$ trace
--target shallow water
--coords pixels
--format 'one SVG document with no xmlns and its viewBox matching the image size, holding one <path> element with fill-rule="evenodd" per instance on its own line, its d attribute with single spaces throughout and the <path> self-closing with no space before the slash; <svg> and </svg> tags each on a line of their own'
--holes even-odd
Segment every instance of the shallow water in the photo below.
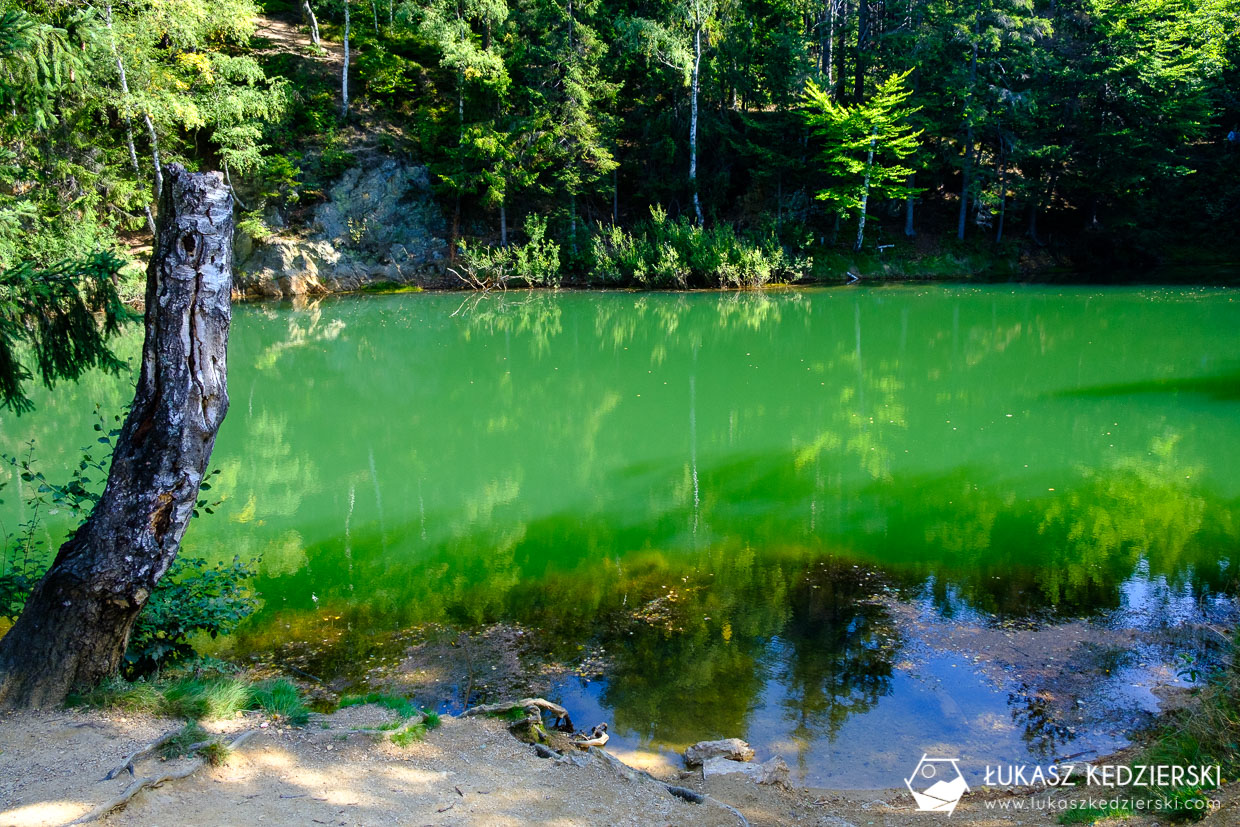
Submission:
<svg viewBox="0 0 1240 827">
<path fill-rule="evenodd" d="M 340 668 L 364 666 L 366 636 L 417 624 L 513 621 L 543 630 L 565 659 L 599 646 L 610 663 L 605 680 L 557 685 L 578 721 L 610 720 L 616 748 L 671 751 L 705 737 L 746 736 L 763 755 L 782 754 L 807 783 L 865 787 L 897 785 L 923 752 L 951 751 L 977 762 L 1053 757 L 1120 744 L 1122 725 L 1044 726 L 1013 675 L 943 641 L 947 627 L 984 629 L 1019 621 L 1045 626 L 1084 617 L 1112 630 L 1189 624 L 1228 613 L 1240 559 L 1240 304 L 1231 290 L 889 286 L 763 293 L 423 295 L 329 299 L 303 306 L 237 306 L 230 355 L 231 407 L 214 454 L 216 515 L 192 524 L 184 549 L 214 559 L 261 557 L 262 609 L 237 638 L 243 650 L 346 628 L 355 643 Z M 95 376 L 39 397 L 35 415 L 0 420 L 0 447 L 12 453 L 34 437 L 44 473 L 54 480 L 93 439 L 91 407 L 115 411 L 130 397 L 127 380 Z M 1156 647 L 1097 681 L 1099 695 L 1151 707 L 1147 683 L 1166 674 L 1174 648 Z M 11 482 L 0 511 L 10 532 L 21 519 L 18 481 Z M 53 548 L 67 527 L 54 515 L 46 539 Z M 912 607 L 923 620 L 913 627 L 893 606 Z"/>
</svg>

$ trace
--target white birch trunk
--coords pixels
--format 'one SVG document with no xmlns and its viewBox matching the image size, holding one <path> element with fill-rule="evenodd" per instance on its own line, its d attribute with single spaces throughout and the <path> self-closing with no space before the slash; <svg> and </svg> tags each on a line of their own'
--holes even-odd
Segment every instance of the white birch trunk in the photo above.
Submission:
<svg viewBox="0 0 1240 827">
<path fill-rule="evenodd" d="M 858 233 L 854 250 L 860 252 L 863 245 L 864 233 L 866 222 L 866 215 L 868 204 L 868 196 L 876 146 L 877 126 L 873 126 L 872 130 L 862 194 Z"/>
<path fill-rule="evenodd" d="M 342 118 L 347 118 L 349 109 L 348 86 L 348 76 L 350 56 L 350 10 L 348 0 L 346 0 L 344 7 L 345 19 L 343 46 L 342 89 L 342 103 L 341 108 Z"/>
</svg>

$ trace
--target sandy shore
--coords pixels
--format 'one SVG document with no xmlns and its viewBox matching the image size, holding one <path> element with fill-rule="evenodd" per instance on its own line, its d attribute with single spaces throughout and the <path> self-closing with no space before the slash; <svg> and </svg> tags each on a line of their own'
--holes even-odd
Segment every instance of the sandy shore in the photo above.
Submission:
<svg viewBox="0 0 1240 827">
<path fill-rule="evenodd" d="M 499 719 L 444 719 L 443 726 L 409 747 L 398 747 L 359 728 L 381 726 L 392 713 L 368 705 L 314 718 L 306 728 L 287 728 L 253 715 L 203 726 L 230 739 L 246 730 L 259 730 L 223 764 L 139 793 L 129 804 L 95 823 L 125 825 L 187 825 L 319 824 L 338 825 L 740 825 L 736 814 L 710 801 L 697 805 L 672 796 L 658 780 L 618 770 L 611 762 L 580 753 L 573 761 L 539 758 L 532 747 L 515 739 Z M 178 726 L 176 721 L 98 711 L 21 712 L 0 717 L 0 825 L 65 825 L 121 793 L 133 780 L 126 772 L 110 782 L 102 778 L 131 753 Z M 937 823 L 943 816 L 916 812 L 907 791 L 830 791 L 759 785 L 738 775 L 704 777 L 684 770 L 664 779 L 735 807 L 754 825 L 824 825 L 828 827 L 899 827 Z M 1018 801 L 1026 807 L 1039 796 L 1026 791 L 969 794 L 949 823 L 977 827 L 1058 824 L 1055 813 L 1003 810 Z M 163 775 L 191 762 L 186 758 L 169 761 L 153 758 L 135 764 L 136 777 Z M 1203 824 L 1240 824 L 1240 808 L 1225 789 L 1226 806 Z M 1154 819 L 1123 821 L 1126 827 L 1157 824 Z"/>
</svg>

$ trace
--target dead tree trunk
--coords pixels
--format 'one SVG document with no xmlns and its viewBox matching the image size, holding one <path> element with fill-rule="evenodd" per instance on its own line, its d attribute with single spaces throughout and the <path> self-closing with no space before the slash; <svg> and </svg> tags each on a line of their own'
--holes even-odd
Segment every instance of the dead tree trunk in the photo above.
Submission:
<svg viewBox="0 0 1240 827">
<path fill-rule="evenodd" d="M 0 641 L 0 708 L 57 706 L 74 687 L 91 685 L 117 672 L 135 620 L 154 587 L 173 562 L 193 510 L 218 429 L 227 411 L 226 350 L 230 319 L 233 222 L 232 196 L 218 173 L 187 173 L 179 164 L 168 165 L 158 212 L 159 233 L 147 276 L 145 335 L 140 374 L 133 404 L 118 438 L 104 493 L 87 521 L 60 549 L 50 569 L 34 589 L 19 620 Z"/>
<path fill-rule="evenodd" d="M 302 8 L 303 16 L 309 27 L 312 43 L 318 47 L 321 43 L 320 33 L 315 14 L 308 0 L 303 0 Z"/>
</svg>

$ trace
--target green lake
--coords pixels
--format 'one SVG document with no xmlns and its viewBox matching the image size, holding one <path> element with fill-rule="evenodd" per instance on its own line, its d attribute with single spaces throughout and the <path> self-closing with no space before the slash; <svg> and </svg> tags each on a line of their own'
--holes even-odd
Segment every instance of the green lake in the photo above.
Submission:
<svg viewBox="0 0 1240 827">
<path fill-rule="evenodd" d="M 240 652 L 333 629 L 334 655 L 315 666 L 359 673 L 371 638 L 426 623 L 465 627 L 504 621 L 541 631 L 564 661 L 601 648 L 609 666 L 602 680 L 558 679 L 553 689 L 581 724 L 610 721 L 616 750 L 671 751 L 708 737 L 747 737 L 764 757 L 781 754 L 805 783 L 863 787 L 898 786 L 923 752 L 950 751 L 976 763 L 1061 756 L 1121 744 L 1133 709 L 1157 708 L 1145 685 L 1155 679 L 1175 680 L 1176 646 L 1159 646 L 1152 629 L 1231 621 L 1240 559 L 1240 294 L 1227 289 L 901 285 L 735 294 L 537 293 L 370 296 L 235 307 L 229 370 L 231 407 L 213 455 L 215 514 L 192 523 L 183 549 L 212 560 L 260 558 L 261 609 L 232 641 Z M 1093 689 L 1115 712 L 1073 725 L 1042 720 L 1037 690 L 982 649 L 947 643 L 1000 630 L 1076 628 L 1081 618 L 1104 629 L 1141 631 L 1141 651 L 1099 674 Z M 115 413 L 131 397 L 130 379 L 94 375 L 37 396 L 34 415 L 0 418 L 0 449 L 12 453 L 33 437 L 44 474 L 57 479 L 93 439 L 94 405 Z M 13 480 L 0 510 L 9 531 L 21 520 L 19 482 Z M 47 541 L 52 548 L 68 527 L 53 518 Z M 120 349 L 137 353 L 137 329 Z"/>
</svg>

